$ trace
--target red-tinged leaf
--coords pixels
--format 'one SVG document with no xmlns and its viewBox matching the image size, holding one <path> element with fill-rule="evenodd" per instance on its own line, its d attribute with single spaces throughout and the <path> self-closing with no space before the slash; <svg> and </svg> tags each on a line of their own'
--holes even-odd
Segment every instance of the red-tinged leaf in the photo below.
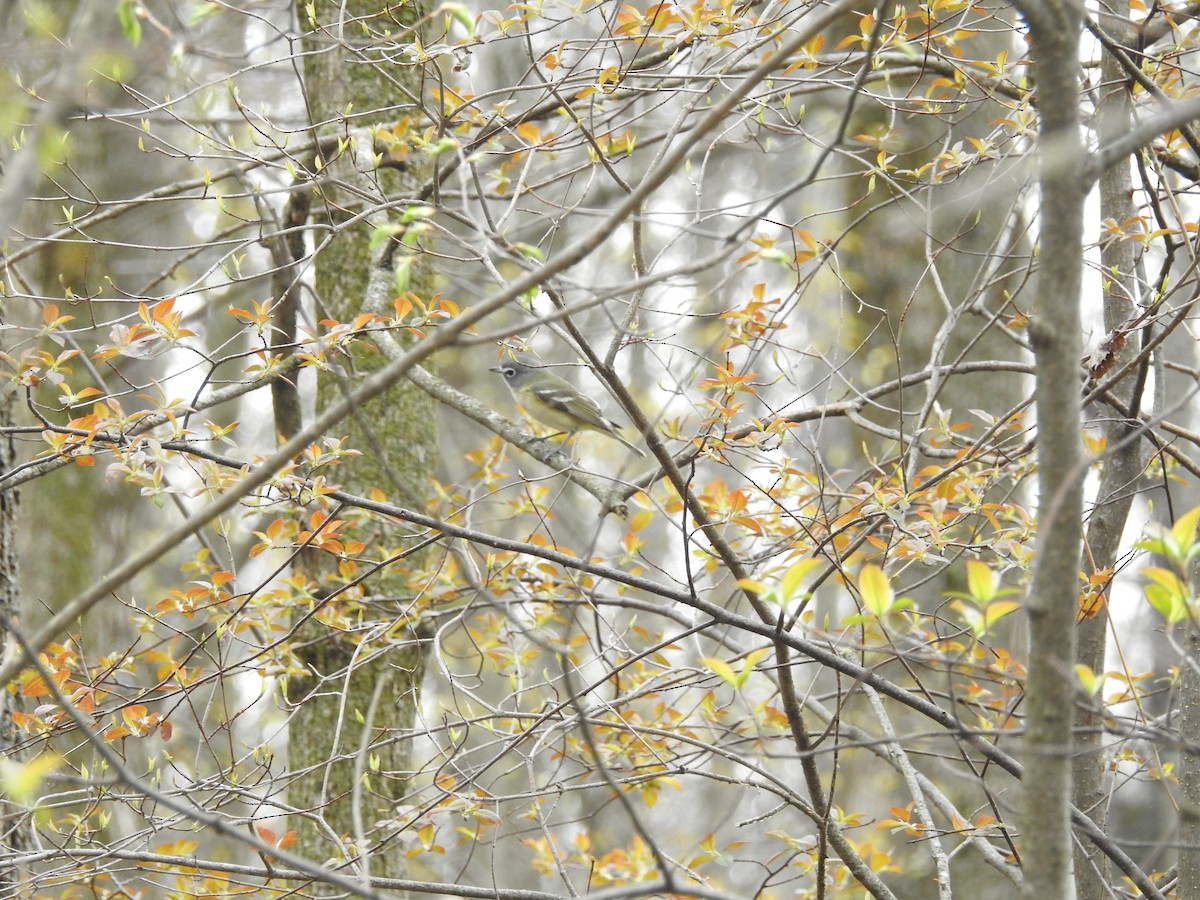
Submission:
<svg viewBox="0 0 1200 900">
<path fill-rule="evenodd" d="M 763 524 L 759 519 L 748 516 L 738 516 L 733 519 L 733 522 L 742 526 L 752 533 L 761 536 L 766 534 Z"/>
<path fill-rule="evenodd" d="M 39 721 L 35 716 L 18 711 L 11 712 L 11 718 L 14 724 L 20 729 L 24 731 L 31 731 L 33 726 Z"/>
<path fill-rule="evenodd" d="M 516 131 L 517 135 L 524 141 L 529 144 L 535 144 L 540 143 L 541 137 L 541 131 L 537 124 L 530 122 L 525 122 L 517 126 Z"/>
<path fill-rule="evenodd" d="M 46 683 L 40 675 L 36 675 L 23 684 L 21 691 L 22 696 L 29 698 L 36 698 L 49 696 L 50 692 Z"/>
<path fill-rule="evenodd" d="M 640 510 L 630 516 L 628 524 L 629 531 L 635 533 L 641 530 L 652 522 L 654 517 L 654 510 Z"/>
</svg>

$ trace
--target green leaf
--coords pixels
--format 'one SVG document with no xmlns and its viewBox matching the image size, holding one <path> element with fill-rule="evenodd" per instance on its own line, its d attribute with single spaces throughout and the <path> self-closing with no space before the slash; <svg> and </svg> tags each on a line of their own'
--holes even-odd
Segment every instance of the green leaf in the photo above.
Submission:
<svg viewBox="0 0 1200 900">
<path fill-rule="evenodd" d="M 993 625 L 1016 610 L 1020 608 L 1020 603 L 1015 601 L 996 601 L 981 607 L 962 600 L 955 600 L 950 605 L 961 617 L 974 636 L 978 639 L 986 635 Z"/>
<path fill-rule="evenodd" d="M 1172 625 L 1176 624 L 1187 618 L 1190 593 L 1186 585 L 1175 572 L 1161 567 L 1148 567 L 1141 573 L 1153 582 L 1144 588 L 1144 593 L 1150 605 Z"/>
<path fill-rule="evenodd" d="M 1197 506 L 1179 518 L 1171 528 L 1171 534 L 1178 547 L 1191 547 L 1195 542 L 1195 535 L 1197 524 L 1200 520 L 1200 506 Z"/>
<path fill-rule="evenodd" d="M 790 601 L 796 594 L 800 584 L 807 574 L 820 565 L 820 560 L 815 558 L 807 558 L 799 561 L 788 568 L 783 577 L 780 590 L 784 602 Z"/>
<path fill-rule="evenodd" d="M 754 671 L 759 661 L 771 654 L 773 648 L 769 647 L 762 647 L 746 654 L 739 677 L 738 687 L 742 686 L 749 678 Z"/>
<path fill-rule="evenodd" d="M 212 0 L 206 0 L 206 2 L 199 4 L 194 10 L 189 20 L 189 25 L 194 25 L 198 23 L 221 10 L 220 6 Z"/>
<path fill-rule="evenodd" d="M 895 596 L 888 577 L 881 568 L 873 564 L 865 565 L 859 575 L 858 586 L 863 602 L 869 611 L 877 617 L 884 617 L 893 609 L 895 602 Z"/>
<path fill-rule="evenodd" d="M 396 260 L 393 280 L 393 284 L 397 293 L 402 295 L 408 292 L 411 282 L 411 257 L 404 257 Z"/>
<path fill-rule="evenodd" d="M 142 35 L 142 30 L 139 12 L 140 4 L 137 0 L 120 0 L 117 10 L 118 18 L 123 32 L 128 41 L 134 46 L 139 45 Z"/>
<path fill-rule="evenodd" d="M 436 211 L 433 207 L 422 204 L 415 204 L 405 208 L 401 216 L 400 220 L 402 224 L 408 225 L 418 221 L 431 218 L 435 215 Z"/>
<path fill-rule="evenodd" d="M 469 36 L 474 36 L 475 32 L 474 19 L 466 7 L 459 3 L 448 2 L 442 4 L 437 11 L 446 14 L 452 19 L 460 24 L 465 30 Z"/>
<path fill-rule="evenodd" d="M 982 561 L 968 559 L 967 564 L 968 588 L 971 596 L 980 606 L 985 606 L 998 594 L 999 576 L 992 568 Z"/>
<path fill-rule="evenodd" d="M 1200 507 L 1196 507 L 1181 516 L 1169 528 L 1157 523 L 1149 523 L 1146 527 L 1146 534 L 1135 546 L 1139 549 L 1164 557 L 1179 571 L 1185 571 L 1193 558 L 1200 553 L 1200 545 L 1196 541 L 1196 530 L 1200 517 Z"/>
<path fill-rule="evenodd" d="M 986 630 L 990 630 L 991 626 L 1003 618 L 1020 608 L 1021 604 L 1016 601 L 997 601 L 987 605 L 984 610 L 984 626 Z"/>
<path fill-rule="evenodd" d="M 460 145 L 457 141 L 449 137 L 445 137 L 437 141 L 428 145 L 424 148 L 426 153 L 431 156 L 436 157 L 448 153 L 456 152 Z"/>
<path fill-rule="evenodd" d="M 982 612 L 973 605 L 966 603 L 961 600 L 954 600 L 949 606 L 959 614 L 970 631 L 978 638 L 985 632 L 985 624 Z"/>
<path fill-rule="evenodd" d="M 735 687 L 739 687 L 739 677 L 728 663 L 716 658 L 703 657 L 700 661 L 723 680 Z"/>
<path fill-rule="evenodd" d="M 522 242 L 513 244 L 513 248 L 527 258 L 539 261 L 543 261 L 545 256 L 541 249 L 533 245 Z"/>
</svg>

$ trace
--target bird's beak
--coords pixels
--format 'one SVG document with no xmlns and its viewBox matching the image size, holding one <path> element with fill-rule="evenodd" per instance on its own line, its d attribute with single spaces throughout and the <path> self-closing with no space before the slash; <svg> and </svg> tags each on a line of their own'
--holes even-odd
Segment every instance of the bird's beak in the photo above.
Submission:
<svg viewBox="0 0 1200 900">
<path fill-rule="evenodd" d="M 489 371 L 497 373 L 502 373 L 503 370 L 502 367 L 496 366 L 498 367 L 493 367 L 489 368 Z"/>
</svg>

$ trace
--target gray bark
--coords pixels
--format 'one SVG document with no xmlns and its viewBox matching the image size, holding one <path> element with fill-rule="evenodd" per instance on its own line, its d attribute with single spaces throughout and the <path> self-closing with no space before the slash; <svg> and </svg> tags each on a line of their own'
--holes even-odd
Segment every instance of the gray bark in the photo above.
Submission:
<svg viewBox="0 0 1200 900">
<path fill-rule="evenodd" d="M 1070 819 L 1075 631 L 1082 530 L 1082 484 L 1083 472 L 1080 394 L 1081 319 L 1079 305 L 1083 239 L 1082 226 L 1086 186 L 1077 161 L 1085 157 L 1078 115 L 1081 69 L 1078 57 L 1081 9 L 1069 0 L 1018 3 L 1029 22 L 1041 121 L 1039 148 L 1041 209 L 1038 302 L 1030 333 L 1035 354 L 1038 433 L 1038 548 L 1027 606 L 1030 628 L 1022 822 L 1025 881 L 1023 895 L 1028 898 L 1074 897 Z"/>
</svg>

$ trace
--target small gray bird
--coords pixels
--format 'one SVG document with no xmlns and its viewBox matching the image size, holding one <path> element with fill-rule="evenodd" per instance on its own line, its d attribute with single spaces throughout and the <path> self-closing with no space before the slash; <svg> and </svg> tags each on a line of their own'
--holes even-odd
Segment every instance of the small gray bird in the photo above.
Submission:
<svg viewBox="0 0 1200 900">
<path fill-rule="evenodd" d="M 618 426 L 604 417 L 598 404 L 565 380 L 548 372 L 545 368 L 522 361 L 509 360 L 489 370 L 502 376 L 515 399 L 533 418 L 563 434 L 571 435 L 581 431 L 593 431 L 608 435 L 644 458 L 645 453 L 621 435 Z"/>
</svg>

